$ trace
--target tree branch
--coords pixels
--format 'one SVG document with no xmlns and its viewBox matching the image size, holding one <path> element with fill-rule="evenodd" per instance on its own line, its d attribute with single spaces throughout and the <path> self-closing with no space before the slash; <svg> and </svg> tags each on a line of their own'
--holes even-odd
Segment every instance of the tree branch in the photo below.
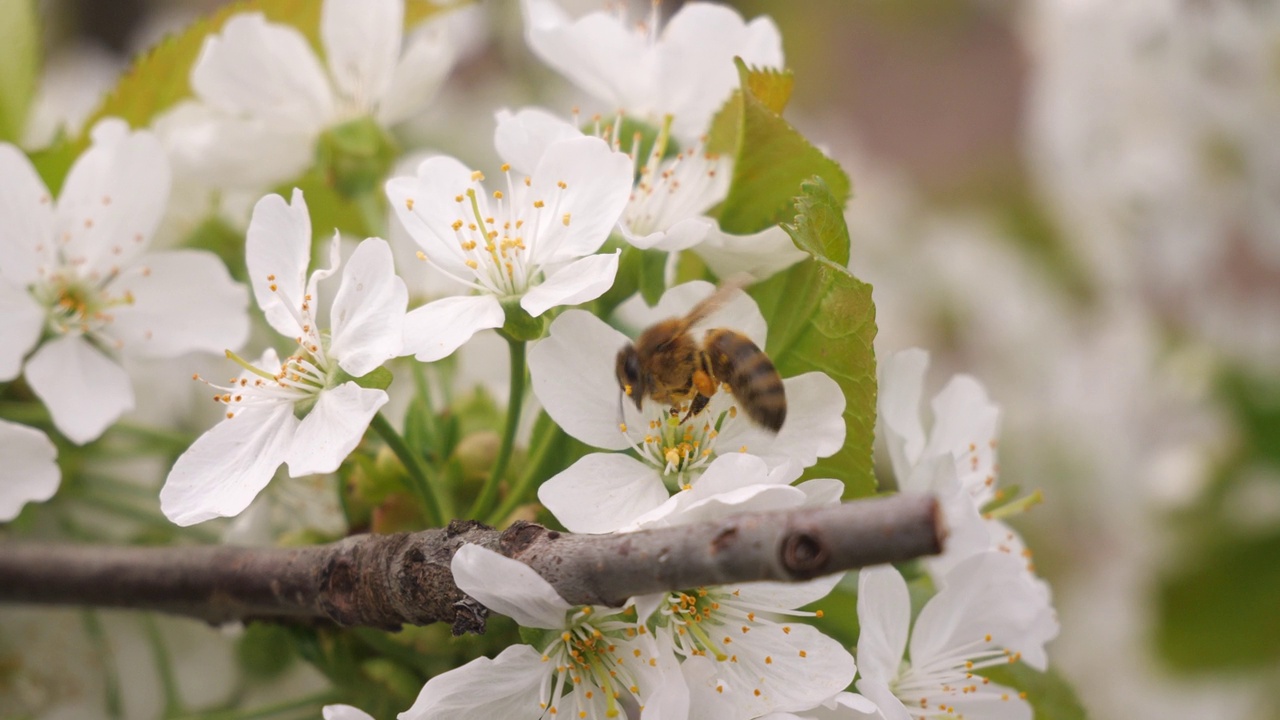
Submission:
<svg viewBox="0 0 1280 720">
<path fill-rule="evenodd" d="M 573 535 L 521 522 L 501 532 L 475 522 L 452 522 L 448 528 L 390 535 L 358 535 L 327 545 L 298 548 L 257 548 L 217 546 L 151 548 L 9 543 L 0 545 L 0 602 L 130 608 L 184 615 L 215 623 L 258 619 L 327 620 L 346 626 L 368 626 L 394 630 L 405 624 L 451 623 L 454 633 L 483 632 L 488 611 L 455 587 L 450 569 L 452 555 L 462 544 L 477 543 L 530 565 L 570 603 L 618 606 L 628 597 L 654 592 L 754 581 L 797 581 L 869 565 L 901 561 L 940 552 L 945 532 L 936 500 L 926 496 L 900 495 L 826 507 L 741 515 L 714 522 L 614 535 Z"/>
</svg>

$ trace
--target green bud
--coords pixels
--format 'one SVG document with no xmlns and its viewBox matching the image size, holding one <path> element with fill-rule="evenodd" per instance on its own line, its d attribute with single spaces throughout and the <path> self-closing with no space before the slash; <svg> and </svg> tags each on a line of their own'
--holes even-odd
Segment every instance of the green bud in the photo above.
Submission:
<svg viewBox="0 0 1280 720">
<path fill-rule="evenodd" d="M 454 452 L 465 478 L 482 478 L 486 476 L 494 464 L 501 446 L 501 436 L 497 432 L 490 430 L 481 430 L 468 435 L 459 442 Z"/>
<path fill-rule="evenodd" d="M 370 117 L 362 117 L 328 129 L 320 137 L 316 150 L 317 164 L 334 189 L 345 198 L 352 199 L 378 191 L 382 180 L 389 172 L 398 154 L 395 143 L 385 131 Z"/>
<path fill-rule="evenodd" d="M 547 314 L 534 318 L 519 303 L 519 298 L 513 298 L 502 302 L 506 317 L 505 322 L 500 331 L 504 336 L 511 340 L 525 342 L 540 339 L 545 332 L 548 324 Z"/>
</svg>

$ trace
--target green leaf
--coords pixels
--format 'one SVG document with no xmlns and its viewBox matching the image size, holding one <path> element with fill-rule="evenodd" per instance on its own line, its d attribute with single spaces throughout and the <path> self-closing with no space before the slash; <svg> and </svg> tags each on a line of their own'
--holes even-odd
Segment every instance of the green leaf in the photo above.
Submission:
<svg viewBox="0 0 1280 720">
<path fill-rule="evenodd" d="M 1026 698 L 1033 708 L 1035 720 L 1083 720 L 1089 716 L 1076 695 L 1074 688 L 1055 671 L 1040 672 L 1019 662 L 1006 665 L 995 666 L 978 671 L 980 675 L 990 678 L 994 682 L 1013 688 L 1026 694 Z"/>
<path fill-rule="evenodd" d="M 28 111 L 36 90 L 40 61 L 40 30 L 34 0 L 0 0 L 0 141 L 19 142 L 26 124 Z"/>
<path fill-rule="evenodd" d="M 1276 601 L 1280 594 L 1280 533 L 1274 532 L 1263 536 L 1223 538 L 1201 551 L 1183 559 L 1183 564 L 1163 577 L 1157 596 L 1158 618 L 1155 639 L 1163 658 L 1177 670 L 1202 672 L 1270 667 L 1280 658 L 1280 617 Z"/>
<path fill-rule="evenodd" d="M 717 215 L 722 230 L 735 234 L 749 234 L 758 232 L 786 220 L 791 210 L 791 200 L 799 192 L 801 182 L 815 175 L 824 179 L 836 201 L 836 208 L 842 209 L 850 194 L 850 180 L 839 165 L 816 148 L 778 114 L 790 92 L 791 75 L 774 71 L 751 70 L 737 60 L 742 86 L 730 99 L 713 120 L 708 142 L 708 152 L 731 155 L 734 159 L 733 178 L 727 196 L 719 207 Z"/>
<path fill-rule="evenodd" d="M 850 243 L 839 202 L 820 177 L 803 183 L 801 196 L 795 199 L 796 219 L 784 227 L 798 246 L 812 257 L 750 289 L 770 325 L 766 350 L 784 378 L 812 371 L 823 371 L 838 383 L 846 399 L 844 418 L 846 434 L 844 447 L 807 470 L 804 478 L 831 477 L 845 481 L 845 498 L 867 497 L 876 491 L 872 453 L 876 408 L 876 366 L 872 343 L 876 333 L 875 312 L 870 285 L 860 281 L 845 269 Z"/>
<path fill-rule="evenodd" d="M 364 375 L 354 379 L 355 383 L 359 386 L 364 388 L 385 390 L 392 383 L 393 375 L 391 371 L 385 367 L 381 366 Z"/>
</svg>

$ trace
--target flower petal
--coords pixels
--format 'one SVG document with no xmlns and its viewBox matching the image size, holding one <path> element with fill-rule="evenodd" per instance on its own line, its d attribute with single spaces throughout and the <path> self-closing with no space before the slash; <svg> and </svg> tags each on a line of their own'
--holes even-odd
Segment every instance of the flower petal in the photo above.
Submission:
<svg viewBox="0 0 1280 720">
<path fill-rule="evenodd" d="M 550 146 L 558 141 L 582 136 L 583 132 L 571 123 L 541 108 L 528 107 L 513 113 L 505 109 L 499 110 L 496 114 L 497 125 L 494 140 L 495 147 L 501 159 L 522 174 L 531 175 Z"/>
<path fill-rule="evenodd" d="M 254 294 L 270 325 L 285 337 L 294 338 L 304 334 L 297 320 L 298 307 L 291 307 L 290 303 L 300 303 L 306 293 L 306 275 L 311 253 L 311 224 L 302 191 L 295 187 L 290 204 L 276 194 L 265 196 L 255 204 L 246 237 L 246 264 Z"/>
<path fill-rule="evenodd" d="M 304 36 L 292 26 L 269 22 L 259 13 L 241 13 L 229 18 L 218 34 L 207 37 L 191 72 L 191 88 L 200 99 L 233 116 L 247 115 L 261 118 L 274 126 L 294 127 L 315 133 L 335 115 L 334 100 L 328 77 Z"/>
<path fill-rule="evenodd" d="M 0 277 L 6 278 L 22 289 L 39 279 L 38 269 L 50 259 L 55 230 L 54 204 L 46 187 L 28 158 L 14 146 L 0 142 L 0 215 L 4 220 L 0 225 L 0 255 L 5 261 L 0 268 Z"/>
<path fill-rule="evenodd" d="M 774 226 L 750 235 L 734 235 L 723 232 L 716 224 L 694 249 L 697 254 L 718 277 L 725 278 L 744 273 L 759 281 L 765 279 L 808 257 L 806 253 L 798 249 L 788 235 L 780 227 Z"/>
<path fill-rule="evenodd" d="M 538 704 L 540 697 L 539 692 L 550 671 L 537 651 L 527 645 L 511 645 L 493 659 L 480 657 L 462 666 L 432 677 L 423 688 L 412 706 L 397 716 L 399 720 L 492 720 L 496 718 L 508 718 L 512 720 L 538 720 L 544 713 Z"/>
<path fill-rule="evenodd" d="M 20 373 L 24 357 L 38 343 L 44 324 L 45 314 L 43 309 L 28 292 L 12 285 L 6 279 L 0 279 L 0 382 L 11 380 Z"/>
<path fill-rule="evenodd" d="M 342 462 L 360 442 L 374 415 L 390 398 L 384 390 L 364 388 L 353 382 L 348 382 L 321 392 L 315 405 L 299 424 L 293 441 L 285 459 L 292 477 L 336 471 Z"/>
<path fill-rule="evenodd" d="M 620 229 L 624 238 L 630 245 L 642 249 L 653 249 L 674 252 L 691 248 L 702 242 L 717 226 L 716 221 L 705 217 L 693 217 L 680 220 L 668 227 L 642 236 L 635 235 L 624 222 Z"/>
<path fill-rule="evenodd" d="M 342 270 L 342 281 L 334 300 L 330 317 L 332 338 L 329 352 L 338 360 L 343 370 L 355 377 L 366 375 L 387 360 L 402 354 L 404 320 L 408 301 L 407 287 L 396 274 L 390 246 L 381 238 L 369 238 L 360 243 Z"/>
<path fill-rule="evenodd" d="M 803 582 L 757 582 L 743 584 L 737 587 L 737 597 L 747 603 L 790 610 L 802 607 L 827 597 L 844 578 L 845 573 L 837 573 Z"/>
<path fill-rule="evenodd" d="M 522 0 L 521 4 L 525 20 L 527 42 L 536 55 L 584 91 L 610 105 L 610 110 L 648 111 L 648 99 L 654 95 L 651 59 L 646 39 L 608 12 L 593 12 L 572 22 L 558 4 L 550 0 Z"/>
<path fill-rule="evenodd" d="M 451 354 L 480 330 L 501 327 L 505 321 L 505 314 L 499 301 L 492 295 L 446 297 L 414 309 L 405 316 L 403 354 L 413 354 L 419 361 L 428 362 L 438 360 Z"/>
<path fill-rule="evenodd" d="M 160 221 L 168 200 L 171 181 L 169 165 L 163 147 L 155 135 L 147 131 L 130 132 L 127 125 L 117 118 L 99 121 L 92 131 L 93 144 L 77 160 L 69 172 L 58 199 L 56 236 L 60 238 L 62 255 L 71 263 L 106 274 L 112 269 L 125 264 L 145 248 Z"/>
<path fill-rule="evenodd" d="M 163 513 L 177 525 L 187 526 L 218 517 L 233 517 L 243 511 L 267 484 L 285 459 L 299 422 L 294 416 L 292 403 L 281 403 L 244 408 L 232 418 L 225 419 L 200 437 L 180 456 L 169 473 L 159 496 Z"/>
<path fill-rule="evenodd" d="M 890 565 L 861 569 L 858 582 L 857 610 L 860 629 L 856 653 L 861 677 L 887 683 L 896 679 L 905 653 L 910 620 L 911 608 L 907 586 L 899 572 Z M 859 689 L 866 693 L 860 684 Z"/>
<path fill-rule="evenodd" d="M 247 312 L 248 296 L 244 287 L 232 279 L 222 261 L 210 252 L 194 250 L 177 250 L 147 255 L 140 259 L 145 268 L 135 266 L 108 287 L 112 295 L 132 297 L 132 302 L 114 311 L 114 320 L 107 328 L 111 335 L 123 342 L 121 351 L 132 356 L 169 358 L 191 351 L 221 352 L 227 349 L 237 349 L 248 339 L 249 323 Z"/>
<path fill-rule="evenodd" d="M 455 59 L 455 47 L 449 42 L 442 24 L 433 22 L 415 32 L 406 51 L 394 68 L 390 82 L 380 99 L 375 115 L 376 120 L 383 126 L 392 126 L 407 119 L 427 105 L 436 95 L 452 67 Z"/>
<path fill-rule="evenodd" d="M 347 98 L 370 101 L 383 97 L 387 90 L 400 53 L 403 32 L 404 0 L 326 0 L 322 5 L 320 34 L 330 74 L 339 92 Z"/>
<path fill-rule="evenodd" d="M 539 266 L 563 262 L 594 253 L 604 244 L 627 204 L 633 186 L 633 164 L 626 154 L 614 151 L 602 140 L 595 137 L 576 137 L 552 143 L 543 155 L 530 179 L 528 198 L 543 200 L 556 211 L 533 213 L 531 220 L 537 227 L 528 234 L 538 239 L 530 248 L 532 264 Z"/>
<path fill-rule="evenodd" d="M 569 263 L 558 270 L 540 284 L 528 290 L 520 301 L 521 306 L 535 318 L 553 307 L 575 305 L 598 298 L 612 286 L 618 269 L 620 250 L 610 254 L 606 253 L 587 256 Z"/>
<path fill-rule="evenodd" d="M 197 186 L 209 188 L 252 191 L 255 198 L 261 196 L 264 189 L 297 177 L 314 161 L 314 134 L 289 125 L 274 124 L 260 117 L 230 116 L 208 105 L 194 101 L 184 101 L 155 119 L 151 125 L 164 143 L 173 166 L 175 182 L 179 187 Z M 184 193 L 174 192 L 176 199 Z"/>
<path fill-rule="evenodd" d="M 895 696 L 889 685 L 889 679 L 879 677 L 869 678 L 864 675 L 857 680 L 856 686 L 860 693 L 875 704 L 884 720 L 913 720 L 913 716 L 908 711 L 904 704 Z M 862 659 L 859 653 L 859 663 L 866 663 Z"/>
<path fill-rule="evenodd" d="M 41 432 L 27 426 L 0 420 L 0 457 L 5 459 L 0 465 L 0 522 L 6 522 L 15 518 L 27 502 L 45 502 L 56 493 L 60 483 L 60 469 L 56 462 L 57 450 L 53 443 Z"/>
<path fill-rule="evenodd" d="M 630 443 L 618 428 L 621 391 L 614 372 L 615 353 L 630 342 L 627 338 L 590 313 L 571 309 L 559 316 L 551 325 L 548 336 L 534 344 L 528 355 L 531 381 L 535 394 L 553 420 L 574 438 L 598 448 L 613 450 L 627 449 Z"/>
<path fill-rule="evenodd" d="M 908 476 L 911 468 L 920 458 L 925 446 L 925 436 L 920 416 L 924 377 L 929 362 L 928 353 L 915 347 L 892 354 L 882 360 L 879 367 L 879 395 L 878 404 L 881 432 L 885 436 L 894 473 L 900 480 Z"/>
<path fill-rule="evenodd" d="M 478 545 L 466 544 L 457 550 L 451 562 L 451 568 L 457 587 L 478 601 L 491 611 L 510 617 L 522 626 L 531 628 L 558 629 L 565 627 L 567 612 L 572 608 L 543 577 L 525 564 Z"/>
<path fill-rule="evenodd" d="M 991 402 L 982 384 L 969 375 L 957 375 L 931 400 L 934 421 L 923 455 L 951 454 L 957 462 L 957 472 L 962 486 L 983 505 L 995 497 L 996 456 L 995 443 L 998 436 L 1000 413 L 999 406 Z"/>
<path fill-rule="evenodd" d="M 322 708 L 322 714 L 323 720 L 375 720 L 372 716 L 359 709 L 349 705 L 327 705 Z"/>
<path fill-rule="evenodd" d="M 669 495 L 656 469 L 627 455 L 612 453 L 593 453 L 585 456 L 541 485 L 537 497 L 567 530 L 577 533 L 608 533 L 618 530 L 646 512 L 662 505 Z"/>
<path fill-rule="evenodd" d="M 437 155 L 420 163 L 415 177 L 394 177 L 386 183 L 386 193 L 397 217 L 413 239 L 424 251 L 428 260 L 456 278 L 473 278 L 474 272 L 466 263 L 467 258 L 461 249 L 451 223 L 459 216 L 457 198 L 473 186 L 472 171 L 455 158 Z"/>
<path fill-rule="evenodd" d="M 33 391 L 47 406 L 57 429 L 76 444 L 84 444 L 97 438 L 125 412 L 134 407 L 134 396 L 129 377 L 121 366 L 98 350 L 82 337 L 67 335 L 45 343 L 29 360 L 26 367 L 26 378 Z"/>
<path fill-rule="evenodd" d="M 846 430 L 844 421 L 845 397 L 839 385 L 824 373 L 814 371 L 783 380 L 787 402 L 787 417 L 780 431 L 776 434 L 752 423 L 737 422 L 726 427 L 718 442 L 729 447 L 747 446 L 749 453 L 765 458 L 771 467 L 793 459 L 804 467 L 812 466 L 819 457 L 826 457 L 836 452 L 843 446 Z"/>
</svg>

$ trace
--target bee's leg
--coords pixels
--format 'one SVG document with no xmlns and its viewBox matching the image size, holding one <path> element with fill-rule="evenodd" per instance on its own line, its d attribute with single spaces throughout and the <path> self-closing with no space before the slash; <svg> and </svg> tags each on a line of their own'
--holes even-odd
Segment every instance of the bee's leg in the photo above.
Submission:
<svg viewBox="0 0 1280 720">
<path fill-rule="evenodd" d="M 696 415 L 704 409 L 710 401 L 710 397 L 699 392 L 694 397 L 690 404 L 690 408 L 680 423 L 686 422 L 690 417 Z"/>
</svg>

